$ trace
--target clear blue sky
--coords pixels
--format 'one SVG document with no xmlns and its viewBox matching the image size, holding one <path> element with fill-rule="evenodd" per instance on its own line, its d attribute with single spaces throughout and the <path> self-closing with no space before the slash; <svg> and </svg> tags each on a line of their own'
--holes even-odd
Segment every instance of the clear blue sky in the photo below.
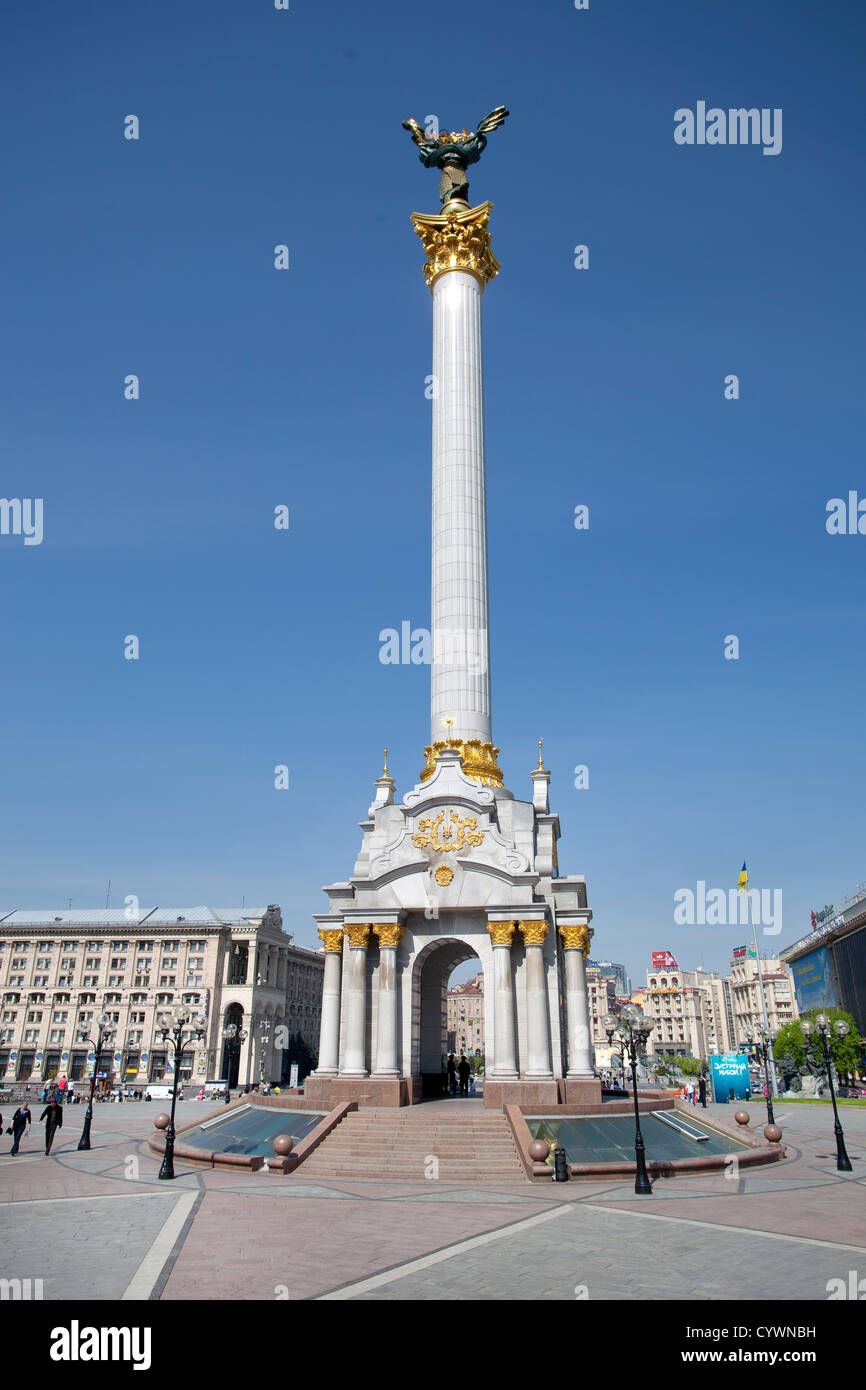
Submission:
<svg viewBox="0 0 866 1390">
<path fill-rule="evenodd" d="M 827 536 L 826 500 L 865 487 L 862 69 L 866 21 L 862 4 L 590 2 L 466 4 L 434 13 L 402 4 L 296 0 L 282 13 L 267 0 L 151 0 L 146 6 L 6 3 L 2 19 L 2 125 L 4 140 L 2 496 L 45 499 L 43 545 L 0 536 L 2 759 L 0 909 L 99 906 L 134 892 L 145 905 L 281 903 L 287 928 L 312 945 L 321 884 L 350 876 L 385 742 L 400 794 L 416 781 L 428 732 L 428 669 L 379 664 L 379 629 L 429 623 L 430 303 L 409 211 L 437 209 L 437 175 L 423 169 L 400 120 L 436 114 L 444 127 L 469 127 L 499 102 L 513 112 L 470 177 L 473 200 L 492 199 L 494 248 L 504 268 L 484 298 L 494 727 L 509 788 L 527 798 L 540 735 L 563 828 L 561 870 L 586 875 L 597 933 L 593 951 L 643 974 L 652 949 L 672 949 L 683 965 L 723 968 L 743 929 L 673 926 L 673 893 L 700 880 L 727 889 L 746 857 L 754 884 L 784 891 L 781 945 L 806 932 L 809 912 L 866 879 L 864 859 L 866 536 Z M 697 104 L 783 108 L 783 152 L 674 144 L 674 110 Z M 141 376 L 141 400 L 123 400 L 126 374 Z M 273 506 L 291 508 L 291 530 L 273 530 Z M 291 270 L 273 269 L 275 244 L 290 246 Z M 140 636 L 141 660 L 123 660 L 125 635 Z M 740 661 L 722 659 L 727 633 L 741 638 Z M 590 245 L 590 270 L 573 269 L 575 244 Z M 274 765 L 289 765 L 290 791 L 273 789 Z M 142 121 L 138 143 L 122 138 L 126 114 Z M 589 765 L 590 790 L 573 789 L 574 765 Z M 723 399 L 726 374 L 739 375 L 741 399 Z M 577 503 L 591 507 L 587 533 L 572 526 Z"/>
</svg>

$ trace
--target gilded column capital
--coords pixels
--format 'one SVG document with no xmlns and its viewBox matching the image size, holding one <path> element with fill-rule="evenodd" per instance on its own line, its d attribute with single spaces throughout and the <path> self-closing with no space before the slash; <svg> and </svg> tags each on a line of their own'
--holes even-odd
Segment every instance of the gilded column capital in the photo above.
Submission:
<svg viewBox="0 0 866 1390">
<path fill-rule="evenodd" d="M 518 920 L 517 926 L 523 936 L 525 945 L 543 945 L 548 931 L 548 925 L 546 921 L 532 920 Z"/>
<path fill-rule="evenodd" d="M 344 929 L 349 939 L 349 946 L 355 948 L 366 949 L 369 941 L 370 928 L 370 924 L 358 924 L 346 925 Z"/>
<path fill-rule="evenodd" d="M 506 946 L 511 948 L 515 926 L 515 921 L 487 921 L 486 928 L 491 937 L 493 947 Z"/>
<path fill-rule="evenodd" d="M 560 926 L 559 931 L 565 949 L 580 949 L 583 953 L 584 959 L 588 958 L 590 947 L 590 930 L 585 924 L 576 925 Z"/>
<path fill-rule="evenodd" d="M 452 210 L 443 214 L 412 214 L 411 218 L 414 228 L 422 243 L 427 256 L 424 272 L 426 282 L 432 293 L 437 278 L 450 270 L 460 270 L 474 275 L 483 288 L 499 271 L 500 265 L 492 252 L 488 226 L 493 204 L 489 201 L 464 211 Z"/>
<path fill-rule="evenodd" d="M 371 929 L 378 937 L 380 947 L 397 947 L 405 929 L 396 923 L 371 923 Z"/>
<path fill-rule="evenodd" d="M 343 945 L 343 931 L 341 928 L 333 929 L 320 929 L 318 931 L 318 935 L 324 945 L 325 954 L 331 953 L 338 954 L 342 953 Z"/>
</svg>

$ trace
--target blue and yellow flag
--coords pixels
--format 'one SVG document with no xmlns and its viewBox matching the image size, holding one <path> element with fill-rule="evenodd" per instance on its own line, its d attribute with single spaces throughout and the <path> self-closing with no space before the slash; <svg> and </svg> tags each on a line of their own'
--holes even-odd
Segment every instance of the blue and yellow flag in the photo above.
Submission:
<svg viewBox="0 0 866 1390">
<path fill-rule="evenodd" d="M 741 892 L 745 892 L 746 885 L 748 884 L 748 875 L 746 863 L 744 862 L 738 880 L 738 887 Z"/>
</svg>

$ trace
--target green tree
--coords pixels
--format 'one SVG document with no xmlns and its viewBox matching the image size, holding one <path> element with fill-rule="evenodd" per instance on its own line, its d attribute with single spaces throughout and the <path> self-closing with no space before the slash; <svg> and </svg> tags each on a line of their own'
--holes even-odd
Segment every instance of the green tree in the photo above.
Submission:
<svg viewBox="0 0 866 1390">
<path fill-rule="evenodd" d="M 823 1013 L 830 1019 L 831 1031 L 829 1043 L 832 1060 L 837 1072 L 848 1073 L 860 1069 L 862 1042 L 850 1014 L 837 1007 L 814 1007 L 803 1014 L 800 1019 L 784 1026 L 779 1032 L 773 1046 L 773 1053 L 776 1058 L 790 1055 L 798 1066 L 804 1066 L 806 1059 L 805 1036 L 802 1031 L 801 1020 L 805 1018 L 814 1022 L 818 1015 Z M 839 1018 L 848 1023 L 850 1030 L 846 1037 L 840 1038 L 832 1030 L 832 1026 Z"/>
<path fill-rule="evenodd" d="M 694 1077 L 700 1075 L 702 1068 L 702 1060 L 691 1057 L 679 1056 L 672 1059 L 681 1074 L 688 1077 Z"/>
</svg>

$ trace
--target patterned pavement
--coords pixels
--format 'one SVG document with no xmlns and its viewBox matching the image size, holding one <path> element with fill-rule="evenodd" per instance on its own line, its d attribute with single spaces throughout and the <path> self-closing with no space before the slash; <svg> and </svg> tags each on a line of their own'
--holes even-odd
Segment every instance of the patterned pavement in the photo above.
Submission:
<svg viewBox="0 0 866 1390">
<path fill-rule="evenodd" d="M 841 1112 L 854 1174 L 835 1172 L 832 1119 L 824 1107 L 780 1105 L 776 1112 L 790 1156 L 770 1169 L 745 1170 L 748 1176 L 703 1175 L 657 1181 L 653 1197 L 636 1197 L 628 1183 L 490 1184 L 304 1179 L 303 1168 L 290 1177 L 193 1169 L 177 1161 L 175 1182 L 157 1181 L 158 1159 L 143 1145 L 154 1114 L 152 1106 L 101 1106 L 95 1110 L 92 1151 L 76 1151 L 84 1107 L 69 1111 L 54 1155 L 44 1159 L 36 1130 L 15 1159 L 0 1148 L 0 1278 L 42 1279 L 44 1299 L 139 1300 L 474 1299 L 495 1300 L 655 1299 L 826 1300 L 828 1280 L 866 1272 L 866 1106 Z M 207 1103 L 184 1102 L 180 1123 L 215 1113 Z"/>
</svg>

